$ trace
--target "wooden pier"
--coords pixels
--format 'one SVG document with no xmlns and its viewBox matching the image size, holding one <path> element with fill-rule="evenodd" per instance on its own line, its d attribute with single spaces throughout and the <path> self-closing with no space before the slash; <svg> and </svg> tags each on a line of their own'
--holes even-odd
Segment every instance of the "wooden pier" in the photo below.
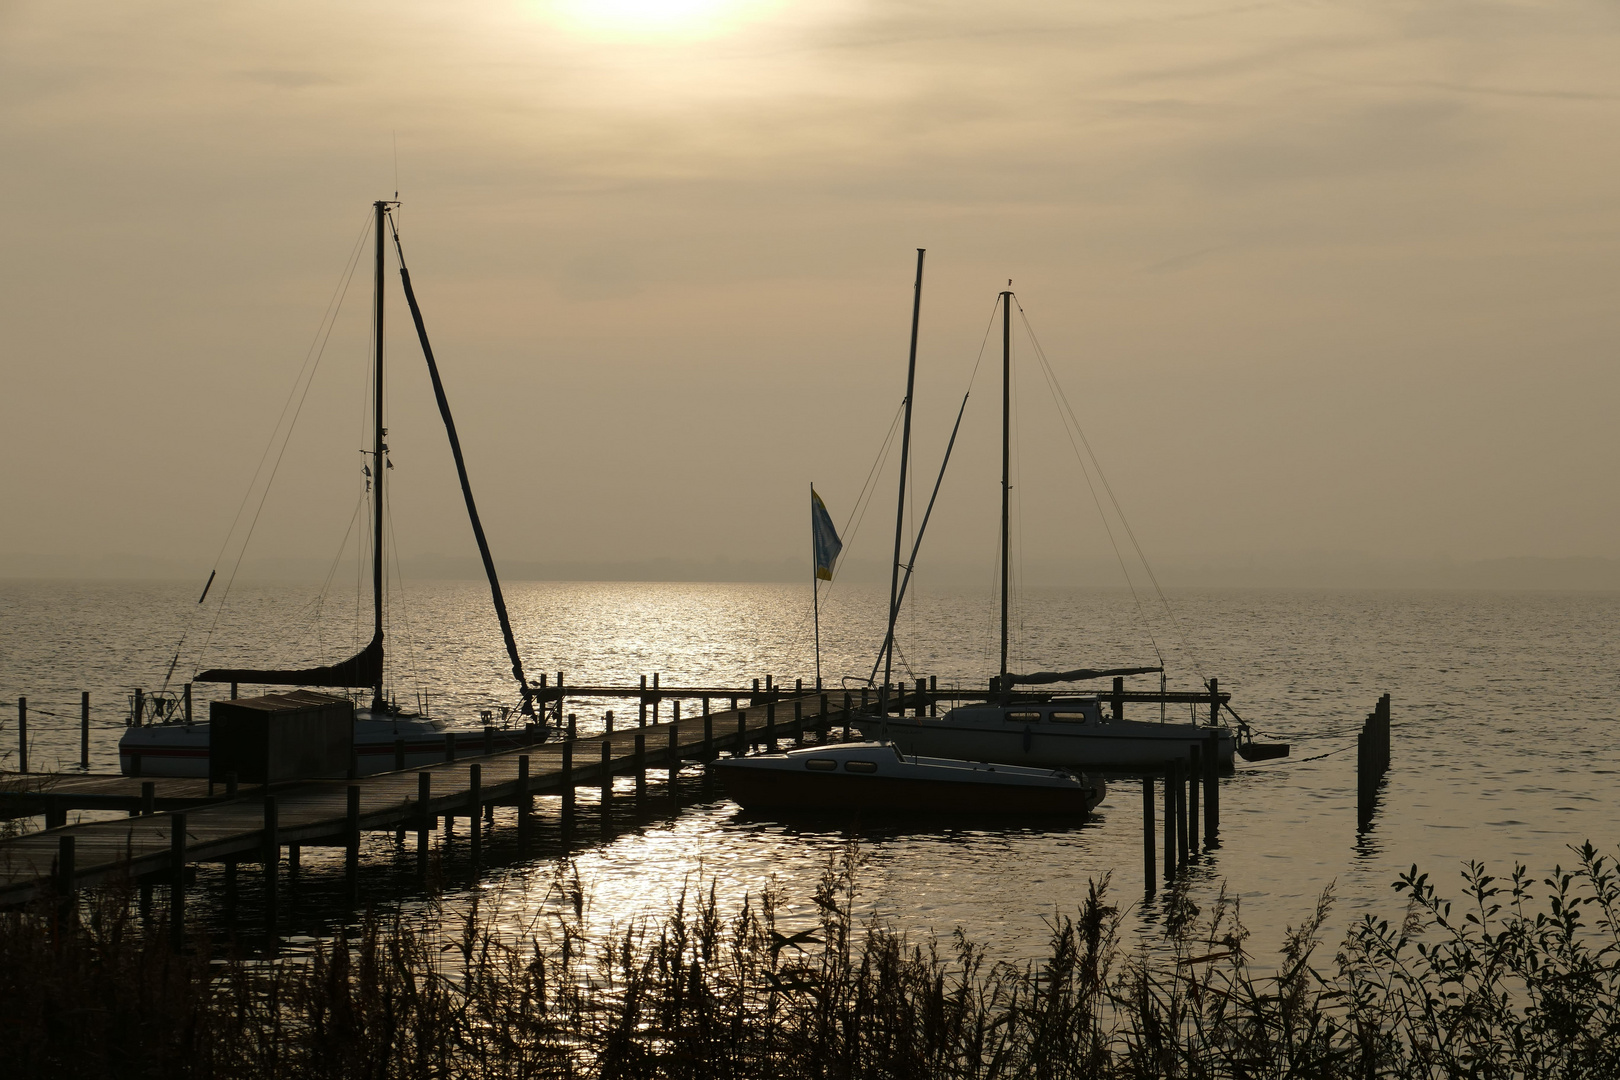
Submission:
<svg viewBox="0 0 1620 1080">
<path fill-rule="evenodd" d="M 534 796 L 561 793 L 561 824 L 565 834 L 573 827 L 573 789 L 581 785 L 598 786 L 610 797 L 613 776 L 633 775 L 642 796 L 649 767 L 675 773 L 685 761 L 708 761 L 723 751 L 738 752 L 842 725 L 860 699 L 846 694 L 814 693 L 781 698 L 758 707 L 694 715 L 658 724 L 640 724 L 597 736 L 553 742 L 429 766 L 344 780 L 315 781 L 208 796 L 207 781 L 58 775 L 41 784 L 38 776 L 9 775 L 1 781 L 0 808 L 11 814 L 46 811 L 56 826 L 0 843 L 0 906 L 17 906 L 45 896 L 71 897 L 73 890 L 119 876 L 168 883 L 176 898 L 182 896 L 185 865 L 199 862 L 256 863 L 265 866 L 267 894 L 273 896 L 282 850 L 311 846 L 343 846 L 351 896 L 357 884 L 360 834 L 369 831 L 416 832 L 419 864 L 426 867 L 428 838 L 440 821 L 469 818 L 475 858 L 482 838 L 482 819 L 489 806 L 516 806 L 520 847 L 528 840 Z M 137 816 L 71 825 L 56 824 L 72 809 L 123 810 Z"/>
</svg>

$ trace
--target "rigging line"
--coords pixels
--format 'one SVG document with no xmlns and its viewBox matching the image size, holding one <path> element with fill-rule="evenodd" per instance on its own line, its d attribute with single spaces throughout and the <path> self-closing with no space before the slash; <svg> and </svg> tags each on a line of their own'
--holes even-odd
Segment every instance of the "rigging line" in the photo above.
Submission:
<svg viewBox="0 0 1620 1080">
<path fill-rule="evenodd" d="M 1101 503 L 1091 473 L 1074 439 L 1077 433 L 1091 461 L 1130 540 L 1172 622 L 1194 662 L 1195 670 L 1201 667 L 1179 626 L 1164 594 L 1116 498 L 1057 378 L 1056 374 L 1044 352 L 1020 304 L 1021 319 L 1033 345 L 1063 422 L 1066 436 L 1081 468 L 1096 507 L 1140 615 L 1156 656 L 1163 666 L 1163 656 L 1110 523 Z"/>
<path fill-rule="evenodd" d="M 1167 612 L 1179 628 L 1179 624 L 1164 592 L 1114 492 L 1066 396 L 1053 371 L 1053 383 L 1087 452 L 1131 542 Z M 1045 360 L 1044 352 L 1041 348 L 1026 315 L 1020 307 L 1020 312 L 1032 342 Z"/>
<path fill-rule="evenodd" d="M 340 310 L 358 263 L 358 254 L 352 254 L 350 263 L 334 301 L 328 304 L 328 315 L 322 315 L 325 322 L 324 333 L 317 331 L 318 347 L 312 343 L 314 357 L 312 365 L 306 357 L 305 367 L 309 370 L 292 416 L 288 424 L 273 466 L 261 492 L 260 499 L 218 603 L 214 619 L 210 626 L 201 651 L 205 653 L 210 644 L 226 605 L 232 587 L 284 456 L 292 433 L 312 385 L 336 322 L 336 312 Z M 370 228 L 369 222 L 356 244 L 356 253 L 362 249 Z M 293 393 L 299 393 L 296 378 L 288 400 L 290 406 Z M 244 495 L 243 507 L 251 495 L 253 484 L 249 484 L 248 493 Z M 271 442 L 264 453 L 266 457 L 276 438 L 273 431 Z M 254 483 L 263 467 L 263 458 L 259 469 L 255 474 Z M 281 430 L 279 418 L 276 431 Z M 286 404 L 281 415 L 286 416 Z M 234 522 L 231 532 L 236 531 Z M 300 379 L 304 369 L 300 368 Z"/>
<path fill-rule="evenodd" d="M 903 400 L 896 410 L 887 434 L 870 471 L 867 480 L 846 521 L 843 546 L 847 549 L 852 546 L 871 500 L 876 491 L 875 480 L 890 451 L 904 408 Z M 829 584 L 829 591 L 841 575 L 845 560 L 841 559 L 835 568 L 833 580 Z"/>
</svg>

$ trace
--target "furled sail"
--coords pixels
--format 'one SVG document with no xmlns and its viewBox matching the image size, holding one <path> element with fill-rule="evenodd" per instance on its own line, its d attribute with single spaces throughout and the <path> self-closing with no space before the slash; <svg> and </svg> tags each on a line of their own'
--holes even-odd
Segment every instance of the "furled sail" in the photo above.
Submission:
<svg viewBox="0 0 1620 1080">
<path fill-rule="evenodd" d="M 382 683 L 383 655 L 382 635 L 378 632 L 366 647 L 349 659 L 336 664 L 300 670 L 288 669 L 209 669 L 195 676 L 195 681 L 201 682 L 312 686 L 354 688 L 376 687 Z"/>
<path fill-rule="evenodd" d="M 1112 669 L 1077 669 L 1061 672 L 1037 672 L 1026 675 L 1008 675 L 1009 683 L 1017 685 L 1036 685 L 1065 682 L 1082 681 L 1108 677 L 1125 676 L 1163 672 L 1163 667 L 1128 667 Z"/>
</svg>

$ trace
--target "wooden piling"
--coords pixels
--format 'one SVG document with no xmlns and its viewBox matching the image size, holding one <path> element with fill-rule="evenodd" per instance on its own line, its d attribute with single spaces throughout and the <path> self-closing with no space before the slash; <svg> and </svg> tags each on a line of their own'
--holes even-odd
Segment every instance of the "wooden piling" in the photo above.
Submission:
<svg viewBox="0 0 1620 1080">
<path fill-rule="evenodd" d="M 1188 845 L 1192 857 L 1196 858 L 1200 852 L 1196 838 L 1198 833 L 1200 812 L 1200 788 L 1203 782 L 1202 756 L 1200 746 L 1196 743 L 1189 746 L 1189 762 L 1187 774 L 1188 828 Z"/>
<path fill-rule="evenodd" d="M 600 755 L 601 774 L 600 779 L 600 800 L 605 822 L 605 815 L 612 798 L 613 788 L 613 779 L 611 769 L 612 746 L 611 739 L 604 739 L 601 744 Z"/>
<path fill-rule="evenodd" d="M 937 716 L 937 699 L 938 695 L 937 686 L 937 676 L 930 675 L 929 678 L 929 689 L 928 716 Z"/>
<path fill-rule="evenodd" d="M 570 713 L 567 716 L 566 738 L 571 741 L 577 738 L 577 725 L 576 714 Z"/>
<path fill-rule="evenodd" d="M 842 740 L 848 742 L 851 737 L 852 699 L 850 692 L 845 691 L 843 697 L 842 720 Z"/>
<path fill-rule="evenodd" d="M 767 750 L 774 753 L 777 749 L 776 720 L 776 705 L 774 700 L 769 700 L 766 705 L 766 722 L 765 729 Z"/>
<path fill-rule="evenodd" d="M 734 753 L 739 754 L 745 753 L 747 749 L 747 710 L 737 710 L 737 729 Z"/>
<path fill-rule="evenodd" d="M 184 940 L 186 845 L 186 813 L 177 811 L 171 818 L 170 878 L 169 912 L 171 948 L 177 951 L 183 946 Z"/>
<path fill-rule="evenodd" d="M 645 733 L 644 729 L 638 728 L 635 734 L 633 757 L 633 765 L 635 776 L 635 798 L 639 804 L 645 800 L 647 791 Z"/>
<path fill-rule="evenodd" d="M 1190 859 L 1192 845 L 1190 841 L 1190 827 L 1188 807 L 1188 780 L 1185 763 L 1179 761 L 1174 763 L 1176 787 L 1177 837 L 1177 868 L 1185 867 Z"/>
<path fill-rule="evenodd" d="M 561 831 L 565 842 L 570 838 L 574 827 L 575 807 L 575 793 L 573 773 L 573 757 L 574 743 L 570 741 L 563 744 L 561 763 Z"/>
<path fill-rule="evenodd" d="M 614 712 L 611 710 L 607 710 L 604 717 L 605 729 L 605 733 L 611 735 L 614 729 Z"/>
<path fill-rule="evenodd" d="M 802 706 L 802 698 L 796 696 L 793 705 L 793 728 L 792 735 L 795 747 L 803 744 L 804 721 Z"/>
<path fill-rule="evenodd" d="M 638 727 L 645 727 L 647 722 L 647 675 L 640 675 L 640 695 L 638 699 Z"/>
<path fill-rule="evenodd" d="M 679 743 L 678 710 L 674 719 L 667 729 L 667 749 L 666 753 L 667 769 L 667 781 L 671 797 L 675 796 L 675 787 L 681 768 L 681 753 Z"/>
<path fill-rule="evenodd" d="M 1150 776 L 1143 776 L 1142 782 L 1144 869 L 1145 893 L 1150 896 L 1155 892 L 1157 876 L 1156 831 L 1154 805 L 1154 781 Z"/>
<path fill-rule="evenodd" d="M 707 706 L 706 698 L 703 716 L 703 735 L 702 758 L 704 762 L 712 761 L 714 757 L 713 724 L 713 717 Z"/>
<path fill-rule="evenodd" d="M 274 943 L 278 922 L 279 866 L 280 851 L 279 838 L 279 812 L 276 796 L 267 794 L 263 801 L 263 864 L 265 907 L 265 927 L 267 938 Z"/>
<path fill-rule="evenodd" d="M 520 856 L 526 856 L 531 829 L 532 799 L 529 792 L 531 759 L 529 755 L 520 755 L 518 759 L 518 773 L 515 793 L 518 833 L 518 846 Z"/>
<path fill-rule="evenodd" d="M 1213 731 L 1205 737 L 1205 748 L 1203 764 L 1204 799 L 1204 842 L 1207 849 L 1217 847 L 1219 843 L 1219 793 L 1220 741 L 1218 732 Z"/>
<path fill-rule="evenodd" d="M 1173 762 L 1166 765 L 1164 773 L 1164 875 L 1167 881 L 1173 880 L 1177 868 L 1176 855 L 1178 848 L 1176 829 L 1177 814 L 1175 805 L 1176 767 Z"/>
<path fill-rule="evenodd" d="M 71 834 L 64 834 L 58 838 L 57 871 L 55 885 L 58 902 L 58 926 L 65 932 L 73 923 L 76 894 L 75 875 L 75 837 Z"/>
<path fill-rule="evenodd" d="M 474 762 L 469 767 L 469 778 L 467 802 L 467 809 L 470 820 L 470 853 L 474 872 L 478 870 L 481 860 L 483 826 L 482 819 L 481 774 L 481 764 Z"/>
<path fill-rule="evenodd" d="M 349 785 L 346 790 L 346 818 L 345 839 L 346 843 L 345 864 L 345 889 L 346 897 L 351 906 L 358 900 L 358 870 L 360 838 L 359 817 L 361 788 L 357 785 Z"/>
<path fill-rule="evenodd" d="M 89 734 L 90 714 L 89 691 L 81 691 L 80 758 L 80 769 L 89 770 Z"/>
<path fill-rule="evenodd" d="M 18 698 L 18 735 L 19 757 L 19 773 L 29 773 L 27 737 L 27 700 L 25 696 Z"/>
<path fill-rule="evenodd" d="M 417 867 L 419 876 L 425 877 L 428 869 L 429 849 L 429 836 L 436 817 L 428 810 L 431 798 L 432 772 L 422 771 L 418 773 L 417 816 L 417 841 L 416 845 Z"/>
</svg>

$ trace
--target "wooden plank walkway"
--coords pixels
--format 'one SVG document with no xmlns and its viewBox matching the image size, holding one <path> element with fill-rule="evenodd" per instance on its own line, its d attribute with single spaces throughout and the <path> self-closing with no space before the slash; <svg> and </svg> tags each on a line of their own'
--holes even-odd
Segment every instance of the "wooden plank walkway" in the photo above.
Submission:
<svg viewBox="0 0 1620 1080">
<path fill-rule="evenodd" d="M 551 743 L 361 778 L 239 790 L 236 798 L 207 800 L 206 780 L 158 780 L 171 805 L 188 807 L 129 818 L 57 827 L 0 842 L 0 906 L 13 906 L 119 875 L 171 877 L 177 866 L 203 861 L 265 862 L 277 858 L 282 846 L 331 845 L 347 847 L 350 882 L 356 874 L 360 832 L 380 830 L 416 830 L 423 840 L 440 818 L 474 818 L 473 841 L 478 842 L 477 816 L 488 804 L 519 806 L 519 831 L 526 829 L 533 795 L 562 792 L 566 828 L 575 786 L 601 786 L 604 776 L 635 775 L 641 788 L 649 767 L 663 768 L 796 736 L 823 723 L 846 723 L 842 693 L 788 698 L 755 708 L 688 717 L 674 722 L 621 728 L 609 734 Z M 51 795 L 70 798 L 78 780 L 82 799 L 101 799 L 105 809 L 126 809 L 131 784 L 138 801 L 141 778 L 62 776 L 45 785 Z M 72 880 L 58 881 L 58 859 L 66 853 Z"/>
</svg>

